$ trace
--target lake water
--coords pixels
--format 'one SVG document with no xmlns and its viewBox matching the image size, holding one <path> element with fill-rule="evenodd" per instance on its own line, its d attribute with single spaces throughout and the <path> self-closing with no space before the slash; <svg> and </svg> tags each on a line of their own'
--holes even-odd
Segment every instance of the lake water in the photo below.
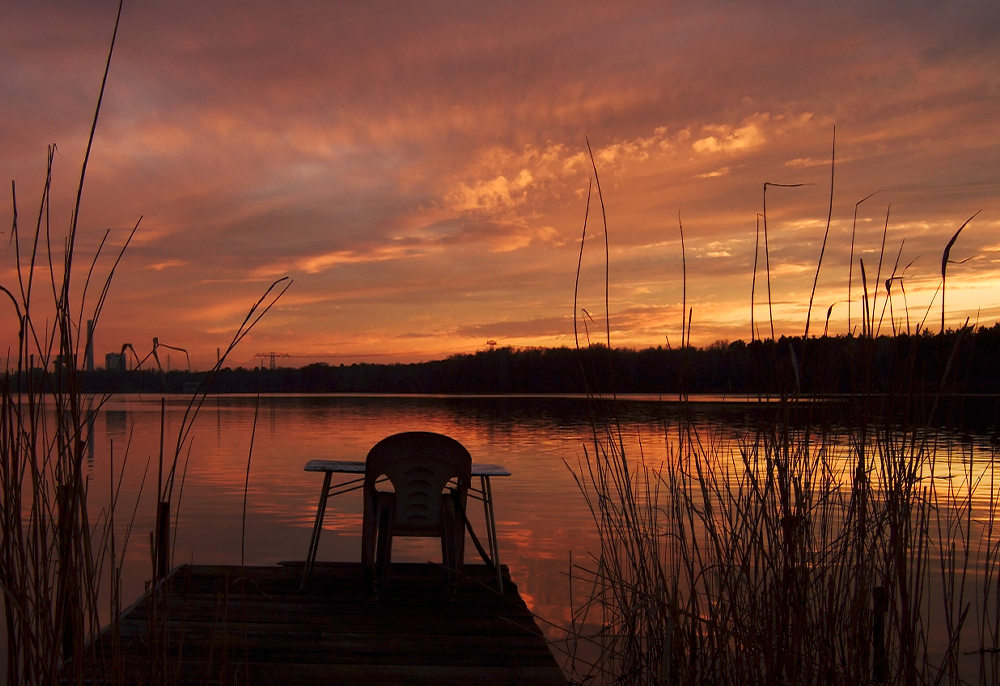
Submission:
<svg viewBox="0 0 1000 686">
<path fill-rule="evenodd" d="M 178 460 L 174 499 L 180 494 L 173 563 L 267 564 L 304 559 L 323 475 L 302 470 L 311 459 L 363 459 L 371 446 L 389 434 L 410 430 L 436 431 L 456 438 L 468 448 L 474 461 L 503 464 L 513 476 L 493 479 L 500 557 L 530 608 L 543 620 L 565 625 L 570 613 L 569 565 L 599 550 L 592 516 L 572 474 L 593 444 L 592 403 L 585 398 L 546 397 L 277 396 L 208 396 Z M 116 476 L 123 474 L 117 508 L 119 547 L 133 506 L 136 512 L 124 568 L 124 602 L 139 596 L 151 574 L 149 535 L 153 528 L 161 436 L 161 402 L 163 407 L 165 471 L 169 469 L 189 397 L 125 396 L 112 398 L 97 415 L 92 426 L 89 495 L 92 510 L 110 500 L 112 460 Z M 670 427 L 681 413 L 696 409 L 695 424 L 707 439 L 737 450 L 752 421 L 741 404 L 692 404 L 685 407 L 651 398 L 631 398 L 616 405 L 627 452 L 655 465 L 671 459 L 674 441 Z M 330 500 L 318 560 L 356 561 L 360 559 L 361 495 L 358 491 Z M 393 561 L 440 561 L 440 547 L 433 540 L 397 539 L 393 548 Z M 987 439 L 954 437 L 937 445 L 940 451 L 961 454 L 967 450 L 993 455 Z M 992 485 L 980 483 L 974 502 L 974 519 L 985 518 L 993 495 Z M 961 488 L 968 475 L 951 473 L 927 474 Z M 484 537 L 481 508 L 470 506 L 474 528 Z M 475 548 L 466 546 L 466 561 L 476 562 Z"/>
<path fill-rule="evenodd" d="M 546 620 L 563 621 L 568 617 L 569 591 L 566 579 L 571 550 L 576 560 L 597 549 L 591 516 L 570 470 L 583 456 L 583 445 L 591 431 L 586 399 L 548 398 L 269 396 L 259 399 L 246 396 L 209 396 L 195 423 L 189 448 L 178 463 L 175 491 L 181 494 L 173 563 L 240 563 L 261 564 L 304 559 L 323 475 L 302 471 L 309 459 L 363 459 L 373 444 L 389 434 L 410 430 L 434 431 L 454 437 L 466 446 L 475 461 L 505 465 L 513 476 L 492 479 L 500 554 L 529 606 Z M 161 402 L 160 397 L 114 397 L 95 418 L 90 490 L 91 505 L 107 503 L 110 490 L 109 456 L 114 455 L 116 473 L 126 463 L 117 512 L 122 527 L 135 502 L 139 502 L 125 569 L 125 600 L 141 592 L 150 572 L 148 533 L 152 530 L 159 458 Z M 357 491 L 330 500 L 318 560 L 356 561 L 360 559 L 361 495 Z M 440 547 L 433 540 L 400 538 L 394 542 L 393 561 L 440 561 Z M 165 398 L 165 474 L 169 468 L 188 397 Z M 656 455 L 657 404 L 631 403 L 652 455 Z M 476 533 L 485 538 L 481 510 L 470 500 L 470 514 Z M 475 548 L 468 546 L 465 559 L 477 562 Z"/>
</svg>

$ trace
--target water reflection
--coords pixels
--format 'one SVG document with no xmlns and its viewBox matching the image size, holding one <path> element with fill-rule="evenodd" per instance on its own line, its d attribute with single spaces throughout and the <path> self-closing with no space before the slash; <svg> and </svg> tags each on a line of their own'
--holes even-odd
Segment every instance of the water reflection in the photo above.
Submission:
<svg viewBox="0 0 1000 686">
<path fill-rule="evenodd" d="M 267 564 L 304 557 L 322 479 L 301 469 L 311 459 L 363 459 L 370 447 L 387 434 L 416 429 L 447 433 L 462 442 L 477 461 L 505 464 L 514 475 L 493 481 L 501 556 L 524 593 L 533 599 L 536 611 L 550 617 L 566 615 L 569 594 L 564 579 L 570 547 L 582 552 L 591 545 L 590 515 L 565 464 L 577 461 L 589 431 L 587 402 L 580 400 L 521 400 L 506 398 L 272 396 L 261 398 L 226 396 L 209 398 L 198 418 L 190 450 L 181 450 L 176 463 L 180 508 L 174 556 L 175 563 L 239 563 L 242 547 L 247 564 Z M 103 434 L 98 430 L 90 490 L 93 503 L 107 503 L 111 448 L 114 441 L 116 471 L 127 460 L 119 502 L 138 503 L 132 541 L 136 562 L 126 572 L 126 595 L 140 593 L 149 568 L 148 553 L 134 541 L 144 541 L 153 524 L 154 494 L 160 455 L 160 398 L 147 397 L 115 397 L 104 409 Z M 318 559 L 359 560 L 361 496 L 357 492 L 331 500 Z M 173 465 L 174 444 L 186 410 L 186 398 L 166 398 L 164 418 L 164 470 Z M 394 551 L 394 560 L 437 560 L 440 553 L 432 542 L 402 538 Z M 483 531 L 481 508 L 470 508 L 474 526 Z"/>
<path fill-rule="evenodd" d="M 436 431 L 452 436 L 467 446 L 475 461 L 504 464 L 513 476 L 493 480 L 501 558 L 534 612 L 552 621 L 566 622 L 569 610 L 568 560 L 580 562 L 598 550 L 591 514 L 572 475 L 593 445 L 593 417 L 603 426 L 608 418 L 608 408 L 582 398 L 279 396 L 209 396 L 198 419 L 190 446 L 176 454 L 177 486 L 180 502 L 173 563 L 236 563 L 267 564 L 304 558 L 323 477 L 301 470 L 310 459 L 363 459 L 370 447 L 388 434 L 410 430 Z M 124 534 L 133 506 L 136 512 L 125 573 L 125 602 L 140 594 L 150 571 L 147 532 L 152 531 L 161 435 L 159 397 L 116 397 L 102 409 L 104 421 L 96 423 L 90 497 L 96 508 L 109 502 L 111 455 L 117 472 L 124 466 L 117 525 Z M 676 420 L 680 415 L 693 422 L 705 443 L 736 455 L 760 408 L 724 404 L 704 409 L 635 399 L 614 408 L 627 454 L 657 466 L 676 456 Z M 330 501 L 318 560 L 360 560 L 361 496 L 356 491 Z M 165 401 L 163 462 L 167 470 L 174 464 L 176 437 L 184 419 L 188 398 L 168 397 Z M 432 540 L 400 539 L 393 552 L 394 561 L 439 560 L 440 549 Z M 938 442 L 939 451 L 956 450 L 957 460 L 941 460 L 939 465 L 962 465 L 961 442 Z M 975 474 L 927 473 L 928 478 L 952 479 L 957 489 Z M 483 533 L 481 508 L 470 508 L 474 527 Z"/>
</svg>

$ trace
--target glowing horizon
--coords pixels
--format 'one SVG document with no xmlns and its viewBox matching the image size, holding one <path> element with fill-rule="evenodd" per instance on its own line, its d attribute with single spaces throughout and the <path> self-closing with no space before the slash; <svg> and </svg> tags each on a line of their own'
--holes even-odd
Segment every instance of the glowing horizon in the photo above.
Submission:
<svg viewBox="0 0 1000 686">
<path fill-rule="evenodd" d="M 592 187 L 576 314 L 581 343 L 606 341 L 606 317 L 613 347 L 677 346 L 688 306 L 694 345 L 751 338 L 751 318 L 760 335 L 771 336 L 762 236 L 756 231 L 765 183 L 803 185 L 767 188 L 768 255 L 775 334 L 802 335 L 827 221 L 834 126 L 837 134 L 832 219 L 809 321 L 810 334 L 832 333 L 861 330 L 861 259 L 872 291 L 878 283 L 881 328 L 940 327 L 940 256 L 956 229 L 978 211 L 951 250 L 945 325 L 1000 321 L 1000 44 L 1000 8 L 984 0 L 953 6 L 909 2 L 904 9 L 849 2 L 821 8 L 750 3 L 583 3 L 566 13 L 561 3 L 449 4 L 368 3 L 343 7 L 303 0 L 282 6 L 179 2 L 163 8 L 126 4 L 89 167 L 80 222 L 77 288 L 106 228 L 110 238 L 97 267 L 105 270 L 140 216 L 139 229 L 114 279 L 95 339 L 98 364 L 125 341 L 146 352 L 154 339 L 189 351 L 194 369 L 207 368 L 271 281 L 288 275 L 294 285 L 229 359 L 232 366 L 254 364 L 254 353 L 274 351 L 329 361 L 419 361 L 487 348 L 487 340 L 513 347 L 573 345 L 574 288 L 588 189 Z M 8 106 L 0 112 L 5 176 L 16 181 L 20 232 L 34 227 L 48 144 L 56 143 L 51 214 L 54 241 L 66 231 L 117 3 L 57 3 L 8 9 L 0 76 Z M 9 193 L 0 203 L 7 224 L 0 283 L 16 293 Z M 10 303 L 0 308 L 0 345 L 16 347 L 16 324 Z M 607 220 L 609 308 L 605 308 L 605 235 L 588 143 L 597 167 Z M 885 282 L 895 270 L 897 290 L 885 302 Z M 684 230 L 684 284 L 679 222 Z"/>
</svg>

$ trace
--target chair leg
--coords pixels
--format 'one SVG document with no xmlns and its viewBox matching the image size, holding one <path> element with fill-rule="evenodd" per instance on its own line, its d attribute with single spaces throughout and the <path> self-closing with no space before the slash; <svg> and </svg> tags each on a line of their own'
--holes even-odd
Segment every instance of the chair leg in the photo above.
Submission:
<svg viewBox="0 0 1000 686">
<path fill-rule="evenodd" d="M 454 599 L 457 594 L 457 589 L 464 562 L 464 524 L 459 511 L 460 504 L 457 499 L 457 494 L 442 495 L 442 534 L 441 538 L 442 546 L 442 562 L 446 569 L 448 587 L 450 599 Z"/>
<path fill-rule="evenodd" d="M 374 585 L 374 579 L 376 556 L 377 540 L 379 525 L 376 501 L 377 495 L 365 492 L 363 499 L 362 549 L 361 553 L 362 569 L 366 583 Z"/>
<path fill-rule="evenodd" d="M 386 571 L 391 562 L 392 530 L 392 524 L 395 512 L 395 496 L 391 493 L 378 493 L 376 500 L 375 509 L 377 521 L 375 538 L 377 543 L 376 548 L 374 581 L 376 596 L 383 590 Z"/>
<path fill-rule="evenodd" d="M 446 581 L 450 590 L 453 584 L 454 570 L 454 559 L 453 542 L 446 526 L 443 525 L 441 539 L 442 565 L 445 569 Z"/>
</svg>

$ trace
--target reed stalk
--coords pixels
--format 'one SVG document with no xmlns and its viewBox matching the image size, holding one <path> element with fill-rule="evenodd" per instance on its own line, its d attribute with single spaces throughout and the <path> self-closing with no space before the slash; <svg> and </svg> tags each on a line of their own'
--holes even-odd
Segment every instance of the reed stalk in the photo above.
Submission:
<svg viewBox="0 0 1000 686">
<path fill-rule="evenodd" d="M 857 216 L 860 205 L 879 192 L 877 191 L 869 194 L 855 203 L 852 223 L 849 260 L 848 290 L 847 299 L 848 308 L 847 323 L 847 331 L 849 335 L 853 335 L 852 320 L 851 315 L 853 300 L 853 294 L 852 290 L 853 282 L 853 268 L 857 227 Z"/>
<path fill-rule="evenodd" d="M 664 421 L 665 463 L 649 464 L 641 448 L 648 437 L 634 437 L 616 418 L 614 401 L 593 396 L 594 427 L 572 472 L 591 513 L 600 545 L 586 561 L 573 557 L 570 573 L 574 602 L 566 645 L 574 647 L 566 664 L 573 684 L 991 684 L 1000 679 L 1000 538 L 997 534 L 997 446 L 944 429 L 943 407 L 962 386 L 960 367 L 967 335 L 940 337 L 942 369 L 928 394 L 921 358 L 904 337 L 876 339 L 879 327 L 862 260 L 863 332 L 845 363 L 854 371 L 848 403 L 820 399 L 829 389 L 823 371 L 797 365 L 825 341 L 803 337 L 798 355 L 790 349 L 792 373 L 776 380 L 780 392 L 752 408 L 759 418 L 739 428 L 694 417 L 694 405 L 683 404 Z M 897 254 L 883 307 L 891 307 L 891 284 L 903 279 Z M 763 218 L 765 269 L 768 259 L 766 210 Z M 880 279 L 888 212 L 876 280 Z"/>
<path fill-rule="evenodd" d="M 120 549 L 113 532 L 114 516 L 104 511 L 93 522 L 87 506 L 88 477 L 86 457 L 92 420 L 104 399 L 85 397 L 81 392 L 77 364 L 81 350 L 83 312 L 88 311 L 88 321 L 97 322 L 118 261 L 107 272 L 95 305 L 87 305 L 87 290 L 100 252 L 92 259 L 83 291 L 74 290 L 73 265 L 82 194 L 121 14 L 119 7 L 76 192 L 76 201 L 60 258 L 52 244 L 49 211 L 54 145 L 49 148 L 45 178 L 34 231 L 28 235 L 27 261 L 22 260 L 23 235 L 20 230 L 15 186 L 12 182 L 13 205 L 12 232 L 17 284 L 13 289 L 2 286 L 18 321 L 18 350 L 9 353 L 0 382 L 0 576 L 6 625 L 6 682 L 13 684 L 53 684 L 61 674 L 67 683 L 84 683 L 82 670 L 65 670 L 63 665 L 92 651 L 88 640 L 99 630 L 100 596 L 105 571 L 109 569 L 112 607 L 119 606 Z M 35 283 L 46 278 L 53 299 L 48 303 L 35 297 Z"/>
<path fill-rule="evenodd" d="M 667 429 L 669 456 L 665 464 L 648 465 L 620 439 L 621 428 L 595 432 L 576 471 L 601 543 L 590 563 L 576 563 L 573 574 L 595 590 L 574 608 L 574 617 L 600 617 L 598 631 L 574 636 L 599 656 L 573 675 L 578 683 L 786 683 L 790 684 L 961 683 L 970 676 L 963 662 L 971 651 L 982 661 L 980 684 L 996 678 L 996 507 L 993 489 L 995 451 L 929 429 L 927 425 L 881 418 L 883 399 L 872 394 L 849 428 L 836 428 L 821 408 L 805 407 L 790 397 L 775 404 L 770 420 L 736 435 L 679 417 Z M 988 498 L 985 522 L 972 519 L 974 502 Z M 921 403 L 910 397 L 909 417 L 921 416 Z"/>
<path fill-rule="evenodd" d="M 17 351 L 9 351 L 0 381 L 0 602 L 3 606 L 6 656 L 4 675 L 8 684 L 44 684 L 127 683 L 117 618 L 122 606 L 122 570 L 140 502 L 123 512 L 119 498 L 128 459 L 128 449 L 116 460 L 113 444 L 109 472 L 109 500 L 96 504 L 88 495 L 93 476 L 87 456 L 93 449 L 92 423 L 111 395 L 91 396 L 82 391 L 80 354 L 91 341 L 110 291 L 113 278 L 138 227 L 138 221 L 99 280 L 99 263 L 107 242 L 107 232 L 85 270 L 82 286 L 77 286 L 81 201 L 121 15 L 120 4 L 77 188 L 75 206 L 60 251 L 50 223 L 50 197 L 55 146 L 49 148 L 44 182 L 33 233 L 22 232 L 13 182 L 12 243 L 17 284 L 0 288 L 19 325 Z M 251 308 L 226 349 L 191 398 L 178 431 L 165 480 L 158 483 L 158 506 L 172 504 L 176 524 L 183 479 L 175 495 L 173 488 L 180 458 L 191 454 L 191 429 L 211 384 L 229 355 L 291 285 L 287 278 L 274 282 Z M 147 683 L 169 683 L 175 671 L 155 615 L 150 634 Z M 141 359 L 136 355 L 137 369 L 157 355 L 156 338 L 152 351 Z M 38 296 L 41 283 L 52 298 Z M 169 560 L 160 559 L 160 577 Z M 111 619 L 103 634 L 102 622 Z"/>
</svg>

